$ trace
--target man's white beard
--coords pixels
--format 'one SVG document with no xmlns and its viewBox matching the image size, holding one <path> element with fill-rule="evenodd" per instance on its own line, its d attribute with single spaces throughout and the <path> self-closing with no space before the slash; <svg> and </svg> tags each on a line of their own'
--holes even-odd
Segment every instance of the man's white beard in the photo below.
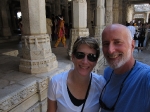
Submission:
<svg viewBox="0 0 150 112">
<path fill-rule="evenodd" d="M 109 65 L 112 69 L 116 69 L 122 66 L 130 59 L 131 55 L 131 50 L 129 49 L 127 53 L 127 56 L 126 57 L 122 54 L 121 60 L 117 60 L 109 62 L 107 61 Z"/>
</svg>

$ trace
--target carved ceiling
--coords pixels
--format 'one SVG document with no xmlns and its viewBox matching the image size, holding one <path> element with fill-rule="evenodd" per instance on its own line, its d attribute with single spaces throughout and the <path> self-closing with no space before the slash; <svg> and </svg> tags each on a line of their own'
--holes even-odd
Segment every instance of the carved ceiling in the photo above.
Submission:
<svg viewBox="0 0 150 112">
<path fill-rule="evenodd" d="M 135 12 L 150 12 L 150 4 L 135 4 L 134 7 Z"/>
</svg>

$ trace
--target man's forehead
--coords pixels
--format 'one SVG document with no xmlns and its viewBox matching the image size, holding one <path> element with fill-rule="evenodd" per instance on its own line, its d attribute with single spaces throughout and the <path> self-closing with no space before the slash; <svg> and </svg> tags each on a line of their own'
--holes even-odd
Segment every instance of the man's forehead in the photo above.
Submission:
<svg viewBox="0 0 150 112">
<path fill-rule="evenodd" d="M 108 38 L 102 39 L 102 42 L 106 42 L 115 41 L 120 41 L 124 39 L 117 37 L 119 38 Z"/>
</svg>

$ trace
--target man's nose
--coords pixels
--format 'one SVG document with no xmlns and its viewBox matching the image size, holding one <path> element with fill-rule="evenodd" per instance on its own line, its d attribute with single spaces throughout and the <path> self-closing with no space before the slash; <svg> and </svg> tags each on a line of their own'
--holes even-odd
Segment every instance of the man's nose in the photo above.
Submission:
<svg viewBox="0 0 150 112">
<path fill-rule="evenodd" d="M 110 44 L 108 48 L 109 55 L 110 54 L 112 54 L 115 50 L 115 46 L 112 44 Z"/>
</svg>

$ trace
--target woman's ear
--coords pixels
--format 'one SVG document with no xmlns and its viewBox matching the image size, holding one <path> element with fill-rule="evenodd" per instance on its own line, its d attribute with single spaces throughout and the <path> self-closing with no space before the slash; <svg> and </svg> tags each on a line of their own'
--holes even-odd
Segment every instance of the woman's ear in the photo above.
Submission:
<svg viewBox="0 0 150 112">
<path fill-rule="evenodd" d="M 75 57 L 73 53 L 71 56 L 71 60 L 73 61 Z"/>
</svg>

